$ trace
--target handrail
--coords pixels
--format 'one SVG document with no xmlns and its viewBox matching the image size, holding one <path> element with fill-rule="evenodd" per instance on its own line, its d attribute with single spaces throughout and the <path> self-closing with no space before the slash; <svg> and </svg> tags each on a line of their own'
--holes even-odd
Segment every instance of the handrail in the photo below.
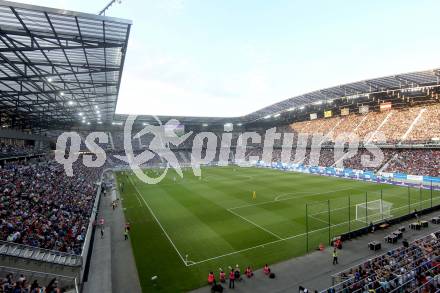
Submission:
<svg viewBox="0 0 440 293">
<path fill-rule="evenodd" d="M 389 254 L 391 252 L 393 252 L 402 247 L 400 246 L 386 252 L 368 259 L 361 263 L 356 264 L 351 267 L 332 275 L 332 279 L 336 278 L 337 277 L 342 277 L 341 275 L 346 272 L 349 272 L 355 268 L 356 268 L 365 263 L 368 261 L 372 261 L 374 260 L 382 257 Z M 348 277 L 347 279 L 343 281 L 333 285 L 320 292 L 325 292 L 329 289 L 331 288 L 335 289 L 336 287 L 340 287 L 347 283 L 349 283 L 355 278 L 353 277 Z M 415 250 L 415 248 L 410 246 L 412 246 L 416 242 L 425 238 L 429 237 L 431 235 L 425 235 L 423 236 L 418 238 L 412 241 L 409 247 L 404 249 L 405 252 Z M 438 230 L 433 234 L 440 232 L 440 230 Z M 355 282 L 357 283 L 365 279 L 364 277 L 364 279 Z M 373 276 L 375 275 L 377 274 L 373 274 Z M 339 292 L 337 291 L 335 290 L 335 292 Z"/>
<path fill-rule="evenodd" d="M 48 276 L 60 278 L 73 280 L 76 279 L 75 277 L 71 276 L 63 275 L 52 273 L 47 273 L 39 271 L 35 271 L 26 269 L 12 267 L 0 266 L 0 270 L 8 271 L 21 272 L 25 274 L 37 275 L 44 276 Z"/>
<path fill-rule="evenodd" d="M 63 252 L 55 250 L 51 250 L 43 248 L 33 246 L 7 241 L 1 241 L 0 239 L 0 246 L 5 245 L 9 247 L 31 250 L 35 252 L 42 252 L 56 255 L 61 256 L 74 258 L 80 261 L 79 262 L 79 263 L 73 266 L 79 266 L 82 264 L 82 260 L 80 255 Z M 0 256 L 1 255 L 24 258 L 26 259 L 30 259 L 31 258 L 20 257 L 22 256 L 6 253 L 0 252 Z M 48 261 L 41 260 L 40 261 L 46 262 Z M 71 266 L 73 265 L 68 265 Z"/>
<path fill-rule="evenodd" d="M 368 260 L 372 260 L 381 257 L 402 247 L 403 246 L 398 246 L 383 253 L 378 255 L 376 255 L 371 258 L 367 259 Z M 366 262 L 367 261 L 363 261 L 365 262 L 359 263 L 332 275 L 330 276 L 335 277 L 354 268 L 356 268 L 360 265 Z M 440 229 L 427 235 L 422 236 L 415 239 L 409 243 L 410 245 L 419 240 L 426 238 L 432 234 L 440 233 Z M 403 250 L 408 250 L 411 248 L 409 247 L 408 247 Z"/>
<path fill-rule="evenodd" d="M 94 202 L 91 214 L 90 213 L 89 223 L 83 245 L 81 251 L 81 257 L 85 257 L 85 250 L 86 245 L 88 245 L 90 241 L 91 231 L 93 227 L 92 226 L 94 221 L 93 219 L 97 212 L 99 200 L 100 200 L 101 192 L 101 186 L 103 178 L 104 173 L 112 169 L 108 168 L 102 171 Z"/>
<path fill-rule="evenodd" d="M 416 292 L 420 292 L 417 290 L 419 290 L 426 286 L 430 283 L 435 282 L 433 281 L 437 282 L 436 277 L 438 277 L 440 274 L 436 274 L 432 279 L 416 288 L 414 288 L 414 290 L 409 293 Z M 430 271 L 434 269 L 435 268 L 431 268 L 431 269 L 425 272 L 425 273 Z M 439 292 L 440 290 L 440 289 L 438 289 L 434 292 Z"/>
<path fill-rule="evenodd" d="M 408 280 L 396 288 L 395 288 L 388 293 L 390 293 L 395 292 L 400 289 L 406 285 L 412 282 L 415 278 L 414 276 L 413 276 L 408 279 L 410 280 Z M 433 267 L 428 270 L 424 271 L 424 273 L 428 272 L 435 269 L 435 267 Z M 419 267 L 421 267 L 420 265 Z M 424 285 L 426 285 L 425 283 Z"/>
<path fill-rule="evenodd" d="M 417 259 L 413 261 L 410 265 L 410 271 L 413 271 L 425 265 L 427 261 L 423 262 L 423 263 L 416 267 L 414 266 L 416 262 L 417 262 L 428 256 L 432 256 L 434 253 L 434 251 L 426 255 L 424 255 Z M 377 279 L 375 280 L 374 280 L 364 284 L 364 286 L 367 286 L 375 283 Z M 365 278 L 351 284 L 349 285 L 353 285 L 363 282 L 361 281 L 365 281 L 366 278 Z M 377 275 L 377 273 L 367 277 L 367 279 L 372 277 L 376 277 Z M 392 273 L 398 272 L 399 269 L 395 269 L 397 270 L 389 271 Z M 357 292 L 360 290 L 362 290 L 362 288 L 359 289 L 351 292 L 353 293 Z M 392 279 L 392 281 L 398 279 L 398 277 L 395 277 L 397 278 Z M 440 244 L 436 246 L 434 247 L 439 247 L 440 245 Z"/>
<path fill-rule="evenodd" d="M 11 267 L 0 266 L 0 272 L 5 273 L 11 273 L 15 275 L 21 274 L 25 275 L 26 279 L 29 280 L 35 279 L 39 279 L 39 281 L 49 280 L 55 278 L 59 281 L 62 287 L 75 288 L 76 293 L 80 293 L 79 292 L 76 282 L 76 277 L 63 275 L 52 273 L 47 273 L 43 272 L 24 269 L 19 268 Z"/>
</svg>

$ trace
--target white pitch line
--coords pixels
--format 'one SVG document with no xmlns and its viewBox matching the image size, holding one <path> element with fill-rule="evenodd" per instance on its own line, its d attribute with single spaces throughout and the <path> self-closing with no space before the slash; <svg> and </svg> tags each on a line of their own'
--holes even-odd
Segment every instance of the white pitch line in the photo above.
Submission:
<svg viewBox="0 0 440 293">
<path fill-rule="evenodd" d="M 246 218 L 236 213 L 229 209 L 227 209 L 227 211 L 238 217 L 239 217 L 244 220 L 260 229 L 272 235 L 278 239 L 281 240 L 283 240 L 283 238 L 267 229 Z"/>
<path fill-rule="evenodd" d="M 321 219 L 317 218 L 312 215 L 309 215 L 309 218 L 311 218 L 315 220 L 319 221 L 328 225 L 328 222 Z"/>
<path fill-rule="evenodd" d="M 351 190 L 360 191 L 352 188 L 345 188 L 343 189 L 333 190 L 331 191 L 319 193 L 311 192 L 288 193 L 286 193 L 279 195 L 273 200 L 266 201 L 258 203 L 252 204 L 247 204 L 235 207 L 230 208 L 229 210 L 234 210 L 243 208 L 256 206 L 285 201 L 290 200 L 307 197 L 310 197 L 318 195 L 326 194 L 334 192 L 342 191 L 347 190 Z M 288 195 L 291 194 L 303 194 L 305 195 L 298 196 L 294 196 L 282 199 L 277 199 L 281 196 Z"/>
<path fill-rule="evenodd" d="M 292 239 L 300 237 L 307 235 L 307 233 L 301 233 L 284 238 L 268 242 L 254 246 L 224 254 L 213 257 L 199 261 L 195 261 L 191 264 L 187 266 L 190 266 L 197 265 L 206 262 L 232 255 L 237 254 L 251 250 L 273 244 Z M 318 232 L 324 230 L 328 230 L 328 227 L 323 227 L 325 228 L 322 228 L 307 232 L 310 234 L 311 233 Z M 331 225 L 331 228 L 347 224 L 348 222 L 347 220 L 346 222 L 338 223 L 340 224 Z"/>
<path fill-rule="evenodd" d="M 281 239 L 268 242 L 254 246 L 224 254 L 213 257 L 199 261 L 195 261 L 191 264 L 187 266 L 190 266 L 196 265 L 210 261 L 237 254 L 255 249 L 269 245 L 292 239 L 297 238 L 303 236 L 304 236 L 308 233 L 300 233 L 302 234 L 298 234 Z M 338 224 L 332 225 L 329 227 L 332 228 L 344 225 L 348 223 L 349 223 L 349 221 L 345 221 Z M 308 232 L 309 234 L 317 232 L 328 229 L 328 227 L 318 229 L 314 230 Z M 354 219 L 350 222 L 356 221 L 361 222 L 359 223 L 365 224 L 364 222 Z"/>
<path fill-rule="evenodd" d="M 188 266 L 187 262 L 184 259 L 182 255 L 179 251 L 174 243 L 162 225 L 159 221 L 155 214 L 148 204 L 142 196 L 139 191 L 135 184 L 133 182 L 130 176 L 129 179 L 131 183 L 134 187 L 138 195 L 142 200 L 149 211 L 169 241 L 181 259 L 185 266 Z"/>
<path fill-rule="evenodd" d="M 297 198 L 306 197 L 310 196 L 327 194 L 335 192 L 350 190 L 357 191 L 361 191 L 362 193 L 362 190 L 354 189 L 350 187 L 346 188 L 344 188 L 317 193 L 315 192 L 310 192 L 292 193 L 286 193 L 278 195 L 274 200 L 275 201 L 281 201 L 293 199 Z M 284 199 L 279 199 L 279 198 L 287 195 L 291 195 L 293 194 L 305 194 L 307 195 L 299 196 L 291 196 Z"/>
<path fill-rule="evenodd" d="M 139 203 L 139 207 L 142 207 L 142 203 L 138 196 L 136 196 L 137 199 Z M 132 184 L 133 186 L 133 183 Z"/>
<path fill-rule="evenodd" d="M 412 203 L 411 202 L 411 206 L 416 206 L 422 204 L 426 202 L 430 202 L 431 200 L 430 198 L 428 199 Z M 397 207 L 395 208 L 391 208 L 390 211 L 396 211 L 402 209 L 408 209 L 408 205 L 404 205 L 404 206 Z M 330 210 L 330 213 L 341 210 L 345 210 L 349 207 L 347 206 L 344 207 L 333 209 Z M 319 212 L 309 215 L 310 217 L 319 215 L 324 214 L 328 214 L 328 211 L 321 211 L 323 212 Z M 401 198 L 403 198 L 399 195 L 388 194 L 387 196 Z M 351 204 L 350 208 L 355 208 L 356 206 L 356 204 L 352 205 Z M 433 198 L 433 203 L 435 200 L 435 198 Z M 365 202 L 361 202 L 360 204 L 364 203 Z"/>
</svg>

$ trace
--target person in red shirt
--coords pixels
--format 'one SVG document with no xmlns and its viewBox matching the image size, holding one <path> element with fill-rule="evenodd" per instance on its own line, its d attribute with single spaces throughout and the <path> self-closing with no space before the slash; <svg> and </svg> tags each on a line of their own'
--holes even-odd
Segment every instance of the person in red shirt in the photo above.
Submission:
<svg viewBox="0 0 440 293">
<path fill-rule="evenodd" d="M 269 275 L 270 273 L 270 269 L 266 263 L 263 270 L 263 271 L 265 275 Z"/>
<path fill-rule="evenodd" d="M 253 272 L 250 266 L 248 266 L 245 271 L 246 276 L 249 278 L 251 278 L 253 276 Z"/>
<path fill-rule="evenodd" d="M 235 283 L 234 285 L 235 279 L 234 271 L 232 268 L 229 274 L 229 288 L 235 288 Z"/>
<path fill-rule="evenodd" d="M 226 279 L 226 278 L 225 274 L 223 270 L 220 270 L 219 279 L 221 283 L 225 283 Z"/>
<path fill-rule="evenodd" d="M 215 284 L 215 277 L 213 272 L 210 272 L 208 275 L 208 284 L 212 286 L 213 285 Z"/>
<path fill-rule="evenodd" d="M 342 249 L 342 243 L 341 239 L 337 239 L 334 243 L 334 247 L 340 249 Z"/>
</svg>

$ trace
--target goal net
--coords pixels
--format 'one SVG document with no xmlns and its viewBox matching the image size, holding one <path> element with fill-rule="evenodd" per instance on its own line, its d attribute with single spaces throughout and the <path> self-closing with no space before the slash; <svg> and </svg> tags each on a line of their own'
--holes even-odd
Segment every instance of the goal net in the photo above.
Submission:
<svg viewBox="0 0 440 293">
<path fill-rule="evenodd" d="M 376 200 L 367 202 L 359 204 L 356 204 L 356 220 L 364 223 L 377 222 L 387 218 L 391 217 L 391 213 L 392 203 L 378 199 L 380 200 Z"/>
</svg>

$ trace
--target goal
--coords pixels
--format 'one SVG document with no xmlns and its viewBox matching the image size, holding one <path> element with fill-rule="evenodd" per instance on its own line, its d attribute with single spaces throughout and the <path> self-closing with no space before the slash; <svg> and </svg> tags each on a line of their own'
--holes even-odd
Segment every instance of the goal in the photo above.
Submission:
<svg viewBox="0 0 440 293">
<path fill-rule="evenodd" d="M 356 220 L 365 223 L 373 222 L 377 222 L 392 216 L 391 213 L 392 203 L 385 201 L 379 199 L 379 200 L 370 201 L 365 203 L 356 204 Z"/>
</svg>

